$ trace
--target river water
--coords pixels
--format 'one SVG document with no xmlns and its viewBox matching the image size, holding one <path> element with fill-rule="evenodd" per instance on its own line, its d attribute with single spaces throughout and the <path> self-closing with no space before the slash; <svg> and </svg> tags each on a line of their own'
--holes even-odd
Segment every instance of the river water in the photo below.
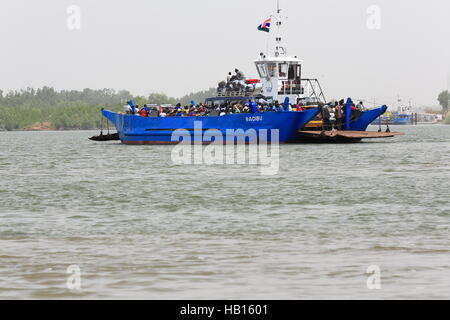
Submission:
<svg viewBox="0 0 450 320">
<path fill-rule="evenodd" d="M 450 125 L 395 127 L 407 134 L 393 139 L 341 145 L 280 145 L 280 173 L 272 176 L 261 175 L 259 167 L 252 165 L 174 165 L 171 159 L 172 146 L 127 146 L 116 142 L 98 143 L 87 140 L 97 132 L 1 132 L 0 138 L 0 299 L 108 299 L 115 298 L 134 299 L 417 299 L 450 299 Z"/>
</svg>

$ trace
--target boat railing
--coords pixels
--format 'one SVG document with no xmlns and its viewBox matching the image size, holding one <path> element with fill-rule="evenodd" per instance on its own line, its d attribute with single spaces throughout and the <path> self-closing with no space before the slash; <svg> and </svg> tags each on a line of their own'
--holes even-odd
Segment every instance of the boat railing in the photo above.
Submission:
<svg viewBox="0 0 450 320">
<path fill-rule="evenodd" d="M 318 79 L 312 79 L 304 78 L 306 79 L 301 79 L 302 84 L 301 93 L 306 100 L 311 99 L 311 100 L 320 102 L 325 103 L 327 102 L 326 98 L 323 92 L 322 88 Z"/>
<path fill-rule="evenodd" d="M 303 94 L 300 80 L 285 80 L 284 82 L 283 80 L 278 93 L 280 95 L 289 95 L 296 94 L 298 95 Z"/>
<path fill-rule="evenodd" d="M 254 96 L 254 91 L 243 90 L 237 91 L 222 91 L 218 90 L 217 92 L 217 96 L 220 97 L 249 97 Z"/>
</svg>

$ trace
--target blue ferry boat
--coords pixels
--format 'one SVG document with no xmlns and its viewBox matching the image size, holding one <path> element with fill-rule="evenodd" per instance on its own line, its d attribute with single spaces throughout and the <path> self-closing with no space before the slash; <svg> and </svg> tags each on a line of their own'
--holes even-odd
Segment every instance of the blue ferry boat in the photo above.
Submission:
<svg viewBox="0 0 450 320">
<path fill-rule="evenodd" d="M 225 140 L 230 130 L 237 130 L 232 137 L 247 143 L 256 143 L 265 140 L 273 142 L 272 134 L 276 132 L 278 142 L 283 143 L 302 142 L 299 132 L 319 114 L 319 104 L 327 103 L 317 79 L 302 79 L 302 61 L 295 56 L 289 56 L 278 29 L 275 49 L 272 55 L 261 53 L 254 62 L 260 79 L 235 78 L 220 84 L 217 92 L 217 96 L 209 98 L 205 102 L 209 110 L 217 111 L 223 104 L 231 101 L 245 104 L 251 100 L 264 103 L 285 102 L 286 108 L 277 112 L 262 112 L 227 114 L 220 114 L 212 112 L 205 116 L 160 117 L 158 112 L 145 117 L 139 115 L 118 113 L 106 110 L 102 110 L 103 115 L 116 127 L 119 139 L 125 144 L 179 144 L 178 134 L 181 129 L 192 135 L 192 142 L 210 143 L 211 139 L 208 135 L 211 131 L 220 132 Z M 387 107 L 383 107 L 358 114 L 357 119 L 350 119 L 350 113 L 344 130 L 365 131 L 370 123 L 386 111 Z M 280 30 L 283 18 L 278 8 L 277 15 L 267 21 L 276 20 L 276 25 Z M 303 106 L 301 111 L 290 111 L 289 102 Z M 250 135 L 247 131 L 253 129 L 257 136 Z M 266 30 L 271 26 L 266 20 Z"/>
<path fill-rule="evenodd" d="M 275 129 L 278 130 L 278 142 L 283 143 L 295 142 L 297 132 L 317 114 L 318 110 L 316 108 L 300 112 L 275 112 L 231 114 L 222 116 L 186 117 L 143 117 L 136 115 L 126 115 L 105 110 L 101 111 L 105 117 L 115 125 L 122 143 L 127 144 L 179 144 L 178 133 L 187 132 L 192 136 L 192 142 L 210 143 L 212 139 L 208 137 L 208 133 L 219 131 L 223 136 L 224 141 L 229 141 L 230 137 L 237 142 L 256 143 L 262 139 L 270 143 Z M 256 135 L 249 134 L 250 129 L 255 130 Z M 235 132 L 230 135 L 231 130 Z"/>
</svg>

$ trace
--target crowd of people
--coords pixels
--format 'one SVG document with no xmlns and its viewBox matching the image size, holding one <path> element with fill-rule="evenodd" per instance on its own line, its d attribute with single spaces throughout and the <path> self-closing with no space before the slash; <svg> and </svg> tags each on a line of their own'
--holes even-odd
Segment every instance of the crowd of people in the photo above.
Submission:
<svg viewBox="0 0 450 320">
<path fill-rule="evenodd" d="M 138 105 L 134 105 L 133 101 L 129 101 L 124 107 L 124 113 L 138 115 L 146 117 L 151 116 L 167 117 L 182 116 L 205 116 L 212 113 L 221 116 L 232 114 L 265 112 L 303 111 L 303 108 L 298 104 L 290 104 L 286 101 L 281 104 L 277 101 L 269 103 L 261 99 L 257 100 L 249 99 L 248 102 L 244 103 L 240 101 L 236 102 L 229 101 L 225 103 L 213 105 L 209 105 L 201 103 L 197 104 L 193 101 L 188 105 L 182 106 L 180 102 L 175 106 L 164 106 L 150 107 L 147 105 L 140 107 Z"/>
<path fill-rule="evenodd" d="M 344 99 L 343 99 L 338 102 L 330 103 L 324 105 L 319 103 L 319 113 L 318 118 L 323 120 L 323 130 L 333 130 L 331 129 L 342 130 L 344 127 L 346 113 L 345 110 L 346 103 Z M 359 116 L 359 114 L 365 110 L 362 100 L 356 106 L 350 98 L 349 104 L 350 103 L 351 112 L 350 116 L 352 121 Z"/>
<path fill-rule="evenodd" d="M 247 80 L 243 72 L 236 68 L 234 76 L 230 71 L 228 74 L 226 80 L 222 81 L 218 84 L 218 89 L 216 90 L 220 93 L 227 92 L 254 92 L 256 88 L 260 86 L 256 83 Z"/>
<path fill-rule="evenodd" d="M 290 104 L 287 98 L 282 104 L 277 101 L 273 102 L 268 102 L 262 99 L 250 99 L 245 104 L 241 101 L 234 102 L 230 101 L 217 105 L 197 104 L 193 101 L 188 105 L 182 106 L 180 102 L 174 106 L 155 106 L 149 107 L 147 104 L 142 107 L 135 105 L 133 101 L 129 101 L 124 108 L 125 114 L 133 114 L 145 117 L 153 116 L 156 117 L 179 117 L 206 116 L 211 114 L 221 116 L 232 114 L 249 113 L 275 112 L 298 111 L 303 111 L 306 107 L 300 104 Z M 322 120 L 323 124 L 323 130 L 331 130 L 333 129 L 342 130 L 344 127 L 346 113 L 345 108 L 347 104 L 344 99 L 326 104 L 318 103 L 319 111 L 317 116 L 317 120 Z M 359 102 L 356 106 L 350 98 L 351 116 L 352 120 L 358 117 L 359 114 L 365 110 L 363 102 Z"/>
</svg>

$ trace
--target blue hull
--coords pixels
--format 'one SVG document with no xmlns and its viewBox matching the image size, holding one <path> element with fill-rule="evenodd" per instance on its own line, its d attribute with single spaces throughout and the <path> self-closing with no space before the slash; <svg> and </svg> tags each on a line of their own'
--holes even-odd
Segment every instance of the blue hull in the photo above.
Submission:
<svg viewBox="0 0 450 320">
<path fill-rule="evenodd" d="M 127 144 L 175 144 L 179 143 L 179 139 L 173 138 L 180 132 L 176 130 L 185 130 L 184 133 L 188 132 L 192 138 L 192 142 L 199 141 L 206 143 L 210 142 L 212 138 L 204 139 L 203 136 L 209 130 L 220 131 L 224 140 L 228 137 L 227 130 L 235 130 L 242 129 L 241 134 L 242 138 L 245 143 L 254 143 L 258 142 L 258 138 L 248 134 L 248 130 L 253 128 L 259 138 L 271 142 L 271 137 L 275 132 L 271 131 L 279 129 L 279 142 L 284 143 L 295 142 L 297 132 L 317 115 L 318 109 L 314 108 L 301 112 L 271 112 L 248 114 L 232 114 L 223 116 L 187 117 L 143 117 L 136 115 L 127 115 L 106 110 L 102 110 L 102 114 L 117 128 L 121 142 Z M 239 143 L 239 136 L 237 139 Z"/>
<path fill-rule="evenodd" d="M 410 117 L 406 117 L 408 118 L 395 118 L 393 122 L 393 125 L 408 125 L 412 124 L 412 118 Z"/>
<path fill-rule="evenodd" d="M 387 111 L 387 106 L 381 106 L 383 107 L 362 112 L 360 116 L 357 120 L 351 121 L 350 124 L 349 128 L 346 128 L 346 130 L 353 131 L 366 131 L 369 125 L 382 115 Z"/>
</svg>

